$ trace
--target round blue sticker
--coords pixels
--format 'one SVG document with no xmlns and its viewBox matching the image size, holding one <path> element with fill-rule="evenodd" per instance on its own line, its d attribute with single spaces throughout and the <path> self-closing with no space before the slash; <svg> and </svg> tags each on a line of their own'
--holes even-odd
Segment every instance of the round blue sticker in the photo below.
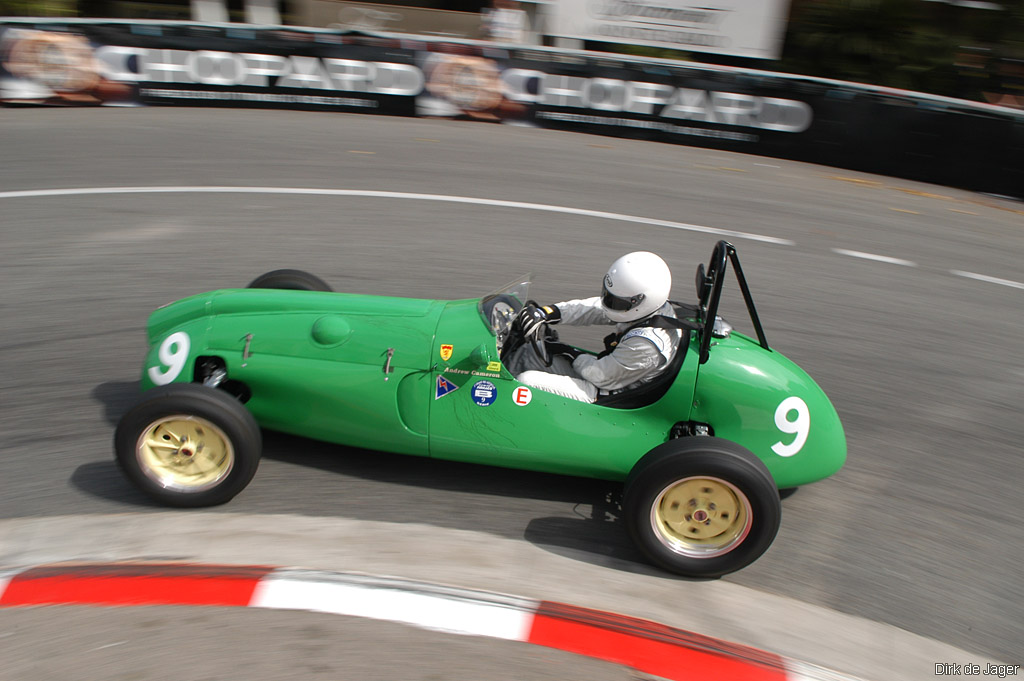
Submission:
<svg viewBox="0 0 1024 681">
<path fill-rule="evenodd" d="M 471 393 L 472 398 L 475 403 L 480 406 L 489 406 L 495 401 L 497 394 L 497 390 L 495 385 L 489 381 L 478 381 L 473 385 Z"/>
</svg>

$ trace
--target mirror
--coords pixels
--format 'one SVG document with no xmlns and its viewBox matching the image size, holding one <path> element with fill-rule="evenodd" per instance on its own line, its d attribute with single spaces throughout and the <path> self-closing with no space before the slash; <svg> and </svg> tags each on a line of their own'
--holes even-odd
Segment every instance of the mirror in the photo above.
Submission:
<svg viewBox="0 0 1024 681">
<path fill-rule="evenodd" d="M 498 360 L 494 347 L 488 347 L 487 344 L 480 344 L 471 352 L 470 357 L 473 366 L 480 368 L 486 367 L 489 370 Z"/>
<path fill-rule="evenodd" d="M 702 308 L 706 307 L 713 283 L 711 278 L 706 275 L 704 264 L 702 263 L 698 265 L 696 273 L 696 290 L 699 304 Z"/>
</svg>

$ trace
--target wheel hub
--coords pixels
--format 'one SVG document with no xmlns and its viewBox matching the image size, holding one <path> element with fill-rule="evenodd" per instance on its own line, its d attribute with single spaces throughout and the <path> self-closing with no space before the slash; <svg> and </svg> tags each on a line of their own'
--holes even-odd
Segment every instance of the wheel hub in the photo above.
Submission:
<svg viewBox="0 0 1024 681">
<path fill-rule="evenodd" d="M 234 463 L 234 450 L 228 437 L 218 426 L 201 417 L 185 415 L 174 415 L 155 420 L 143 430 L 136 447 L 136 455 L 142 471 L 149 477 L 165 488 L 183 492 L 199 492 L 215 486 L 231 473 Z"/>
<path fill-rule="evenodd" d="M 723 554 L 735 548 L 748 535 L 752 522 L 750 504 L 743 492 L 729 482 L 716 478 L 701 478 L 693 477 L 673 482 L 660 493 L 652 507 L 651 521 L 657 537 L 665 545 L 676 553 L 706 558 Z"/>
</svg>

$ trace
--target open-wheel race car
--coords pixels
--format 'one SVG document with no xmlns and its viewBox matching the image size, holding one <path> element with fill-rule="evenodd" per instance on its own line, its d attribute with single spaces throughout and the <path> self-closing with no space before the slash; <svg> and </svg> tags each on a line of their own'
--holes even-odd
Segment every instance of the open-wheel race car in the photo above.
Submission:
<svg viewBox="0 0 1024 681">
<path fill-rule="evenodd" d="M 823 479 L 841 469 L 847 452 L 840 418 L 824 393 L 802 369 L 769 347 L 734 247 L 720 240 L 708 264 L 697 267 L 695 305 L 673 304 L 684 323 L 683 340 L 665 372 L 643 386 L 583 403 L 519 383 L 502 362 L 511 349 L 531 342 L 540 356 L 546 352 L 543 337 L 524 338 L 519 315 L 527 301 L 527 280 L 478 299 L 446 301 L 335 293 L 318 277 L 296 270 L 279 270 L 259 277 L 245 289 L 226 289 L 192 296 L 159 308 L 149 317 L 141 400 L 122 417 L 115 435 L 116 458 L 124 474 L 151 497 L 171 506 L 196 507 L 225 503 L 243 490 L 256 472 L 261 453 L 261 427 L 333 443 L 383 451 L 624 482 L 623 517 L 630 536 L 648 560 L 670 571 L 692 577 L 716 577 L 746 566 L 763 554 L 775 538 L 781 519 L 780 491 Z M 726 274 L 731 263 L 758 338 L 736 333 L 717 315 Z"/>
</svg>

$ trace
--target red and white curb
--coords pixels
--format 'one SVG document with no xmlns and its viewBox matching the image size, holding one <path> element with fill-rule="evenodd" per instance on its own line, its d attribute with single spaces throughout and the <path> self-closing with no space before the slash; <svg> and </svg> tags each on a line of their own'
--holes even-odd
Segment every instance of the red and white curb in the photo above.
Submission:
<svg viewBox="0 0 1024 681">
<path fill-rule="evenodd" d="M 634 668 L 641 672 L 674 681 L 711 678 L 738 681 L 854 681 L 851 677 L 752 648 L 632 617 L 558 603 L 391 578 L 290 568 L 175 564 L 90 564 L 44 566 L 0 572 L 0 607 L 56 605 L 135 606 L 183 605 L 190 606 L 225 606 L 312 611 L 385 620 L 442 632 L 512 640 L 558 649 Z"/>
</svg>

